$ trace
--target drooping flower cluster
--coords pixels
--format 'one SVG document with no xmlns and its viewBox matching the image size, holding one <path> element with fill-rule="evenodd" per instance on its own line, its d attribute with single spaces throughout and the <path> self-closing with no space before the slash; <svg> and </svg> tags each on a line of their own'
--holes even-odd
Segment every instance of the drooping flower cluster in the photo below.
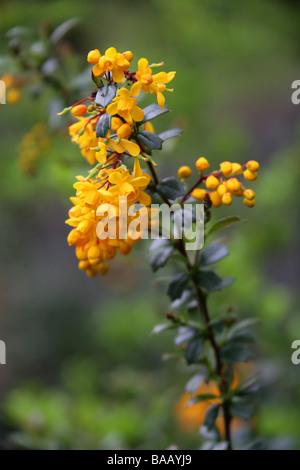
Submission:
<svg viewBox="0 0 300 470">
<path fill-rule="evenodd" d="M 209 199 L 213 207 L 219 207 L 222 205 L 231 205 L 233 200 L 233 196 L 240 197 L 244 197 L 243 203 L 248 207 L 254 207 L 255 203 L 255 193 L 252 189 L 248 189 L 239 181 L 238 176 L 243 174 L 245 181 L 255 181 L 257 178 L 257 172 L 259 169 L 259 163 L 253 160 L 249 161 L 244 165 L 237 163 L 232 163 L 226 160 L 220 164 L 220 170 L 214 171 L 204 176 L 202 172 L 209 169 L 210 165 L 206 158 L 200 157 L 196 162 L 196 167 L 200 174 L 199 181 L 195 184 L 191 194 L 194 199 L 202 201 Z M 192 173 L 191 167 L 183 166 L 178 169 L 178 177 L 182 179 L 188 178 Z"/>
<path fill-rule="evenodd" d="M 139 160 L 152 161 L 150 155 L 152 148 L 161 148 L 162 139 L 154 134 L 154 128 L 147 118 L 147 114 L 137 104 L 137 97 L 141 91 L 155 93 L 158 103 L 151 105 L 150 119 L 160 114 L 165 102 L 163 92 L 167 90 L 166 85 L 175 77 L 175 72 L 152 74 L 152 69 L 164 63 L 150 65 L 145 58 L 139 59 L 137 71 L 129 72 L 130 64 L 133 58 L 132 51 L 121 53 L 111 46 L 102 56 L 98 48 L 89 52 L 87 60 L 93 65 L 92 78 L 97 87 L 89 97 L 64 110 L 61 114 L 70 111 L 77 121 L 69 126 L 69 132 L 73 143 L 78 145 L 83 156 L 94 167 L 86 178 L 80 176 L 74 186 L 77 191 L 76 197 L 70 198 L 74 205 L 70 211 L 67 223 L 73 227 L 68 238 L 69 244 L 76 247 L 76 255 L 79 260 L 79 268 L 85 270 L 88 275 L 105 274 L 109 268 L 106 261 L 114 257 L 118 251 L 124 254 L 128 254 L 134 241 L 130 232 L 130 224 L 140 213 L 127 214 L 125 235 L 119 233 L 120 218 L 119 197 L 125 197 L 127 206 L 138 203 L 148 207 L 151 203 L 151 198 L 145 191 L 150 181 L 150 176 L 141 170 Z M 108 217 L 115 219 L 117 230 L 116 237 L 107 236 L 102 240 L 98 223 L 105 218 L 96 211 L 102 204 L 110 204 L 116 211 Z M 133 170 L 128 169 L 124 162 L 131 157 L 135 158 Z M 90 101 L 89 106 L 83 103 Z"/>
<path fill-rule="evenodd" d="M 133 204 L 138 203 L 149 206 L 151 202 L 151 197 L 143 191 L 149 184 L 150 176 L 142 172 L 139 162 L 136 158 L 132 174 L 121 167 L 100 170 L 96 178 L 87 180 L 82 176 L 77 177 L 78 181 L 74 185 L 77 197 L 70 198 L 74 205 L 69 212 L 69 219 L 65 222 L 73 228 L 68 237 L 68 243 L 76 247 L 76 255 L 79 261 L 79 268 L 86 271 L 87 275 L 106 274 L 108 267 L 106 261 L 115 257 L 118 251 L 125 255 L 129 253 L 133 243 L 140 238 L 132 238 L 129 230 L 131 222 L 139 215 L 138 211 L 130 213 L 129 209 Z M 116 228 L 115 236 L 101 238 L 106 228 L 98 223 L 108 217 Z M 125 222 L 121 233 L 119 196 L 123 196 L 125 204 L 124 210 Z M 100 214 L 98 208 L 103 208 Z"/>
</svg>

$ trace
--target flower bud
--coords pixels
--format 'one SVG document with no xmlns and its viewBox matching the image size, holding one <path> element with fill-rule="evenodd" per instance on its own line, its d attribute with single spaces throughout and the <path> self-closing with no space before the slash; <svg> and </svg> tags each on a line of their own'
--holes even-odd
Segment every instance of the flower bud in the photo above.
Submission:
<svg viewBox="0 0 300 470">
<path fill-rule="evenodd" d="M 223 183 L 219 185 L 217 189 L 217 191 L 220 197 L 222 197 L 227 191 L 227 185 L 224 183 Z"/>
<path fill-rule="evenodd" d="M 225 176 L 229 176 L 232 172 L 232 164 L 230 162 L 226 161 L 220 164 L 220 168 L 222 172 Z"/>
<path fill-rule="evenodd" d="M 210 166 L 208 161 L 204 157 L 200 157 L 196 162 L 196 167 L 199 172 L 208 169 L 209 167 Z"/>
<path fill-rule="evenodd" d="M 71 112 L 73 116 L 83 116 L 85 115 L 87 111 L 87 107 L 85 105 L 81 104 L 82 105 L 79 105 L 72 107 Z"/>
<path fill-rule="evenodd" d="M 117 129 L 122 126 L 124 123 L 120 118 L 116 117 L 112 117 L 111 122 L 111 128 L 115 130 L 119 130 Z"/>
<path fill-rule="evenodd" d="M 214 189 L 219 186 L 219 181 L 215 176 L 211 175 L 206 179 L 206 187 L 209 189 Z"/>
<path fill-rule="evenodd" d="M 117 136 L 121 139 L 128 139 L 132 133 L 131 128 L 129 124 L 126 123 L 122 125 L 117 129 Z"/>
<path fill-rule="evenodd" d="M 243 193 L 244 197 L 249 200 L 253 200 L 255 197 L 255 192 L 251 189 L 246 189 Z"/>
<path fill-rule="evenodd" d="M 240 175 L 241 174 L 243 170 L 242 166 L 238 163 L 232 163 L 232 174 L 236 175 Z"/>
<path fill-rule="evenodd" d="M 229 192 L 233 193 L 237 192 L 240 188 L 240 183 L 237 178 L 230 178 L 227 182 L 227 188 Z"/>
<path fill-rule="evenodd" d="M 218 207 L 222 205 L 222 200 L 217 191 L 214 191 L 209 194 L 212 204 L 213 207 Z"/>
<path fill-rule="evenodd" d="M 123 56 L 130 62 L 132 61 L 134 56 L 132 52 L 131 51 L 127 51 L 123 53 Z"/>
<path fill-rule="evenodd" d="M 188 166 L 181 166 L 178 171 L 178 176 L 180 179 L 184 179 L 189 177 L 190 175 L 191 177 L 192 172 L 191 168 Z"/>
<path fill-rule="evenodd" d="M 252 208 L 250 207 L 254 207 L 256 202 L 255 199 L 250 200 L 246 198 L 243 201 L 244 205 L 247 205 L 245 206 Z"/>
<path fill-rule="evenodd" d="M 249 161 L 248 161 L 246 165 L 247 169 L 253 172 L 254 172 L 258 171 L 260 166 L 258 162 L 253 160 Z"/>
<path fill-rule="evenodd" d="M 87 58 L 88 63 L 93 64 L 97 64 L 101 56 L 100 51 L 97 49 L 96 49 L 89 52 Z"/>
<path fill-rule="evenodd" d="M 204 189 L 197 188 L 193 190 L 191 194 L 192 197 L 197 200 L 202 200 L 207 193 L 208 192 Z"/>
<path fill-rule="evenodd" d="M 251 181 L 255 181 L 257 178 L 257 173 L 254 171 L 252 171 L 248 169 L 244 171 L 244 178 L 247 180 Z"/>
<path fill-rule="evenodd" d="M 232 203 L 232 194 L 229 192 L 225 193 L 222 197 L 222 203 L 225 205 L 231 205 Z"/>
</svg>

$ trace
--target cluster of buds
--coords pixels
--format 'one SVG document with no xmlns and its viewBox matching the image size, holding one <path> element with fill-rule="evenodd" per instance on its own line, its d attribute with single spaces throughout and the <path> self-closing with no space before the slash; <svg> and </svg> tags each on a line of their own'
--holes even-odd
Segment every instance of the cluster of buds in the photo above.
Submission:
<svg viewBox="0 0 300 470">
<path fill-rule="evenodd" d="M 210 165 L 206 158 L 200 157 L 196 162 L 196 167 L 200 175 L 198 180 L 191 191 L 191 195 L 194 199 L 202 201 L 209 199 L 213 207 L 219 207 L 223 204 L 228 206 L 232 204 L 233 196 L 240 197 L 244 197 L 243 203 L 248 207 L 253 207 L 255 204 L 255 192 L 251 189 L 247 189 L 237 177 L 243 174 L 245 181 L 255 181 L 257 178 L 257 172 L 259 169 L 259 163 L 253 160 L 249 161 L 244 165 L 237 163 L 232 163 L 228 161 L 220 163 L 220 170 L 214 171 L 204 176 L 203 172 L 209 169 Z M 181 166 L 178 171 L 178 177 L 181 179 L 187 179 L 192 173 L 191 167 L 186 166 Z"/>
</svg>

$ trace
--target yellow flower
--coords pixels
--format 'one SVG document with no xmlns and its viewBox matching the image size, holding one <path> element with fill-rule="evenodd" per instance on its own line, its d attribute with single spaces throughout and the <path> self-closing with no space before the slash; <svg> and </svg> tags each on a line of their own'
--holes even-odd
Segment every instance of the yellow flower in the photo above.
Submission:
<svg viewBox="0 0 300 470">
<path fill-rule="evenodd" d="M 157 73 L 159 74 L 152 75 L 152 70 L 149 66 L 148 60 L 142 57 L 138 62 L 138 70 L 136 76 L 137 82 L 132 85 L 131 90 L 133 95 L 136 96 L 139 94 L 141 89 L 146 93 L 150 92 L 150 94 L 154 92 L 157 96 L 157 100 L 159 105 L 162 109 L 164 108 L 165 98 L 163 94 L 165 90 L 172 92 L 174 89 L 167 89 L 166 84 L 170 82 L 175 76 L 176 72 L 168 72 L 170 73 L 163 72 Z"/>
<path fill-rule="evenodd" d="M 112 77 L 115 82 L 121 82 L 124 77 L 124 72 L 128 70 L 130 66 L 130 62 L 133 57 L 132 53 L 128 51 L 123 54 L 117 52 L 117 51 L 114 47 L 110 47 L 110 48 L 106 50 L 105 55 L 101 56 L 100 52 L 97 50 L 91 51 L 88 55 L 88 62 L 95 64 L 93 68 L 93 74 L 97 77 L 103 76 L 107 72 L 112 72 Z"/>
<path fill-rule="evenodd" d="M 118 115 L 125 119 L 127 123 L 131 125 L 135 122 L 143 121 L 144 115 L 143 110 L 137 106 L 137 99 L 133 97 L 131 92 L 127 88 L 122 88 L 118 90 L 118 96 L 114 98 L 112 103 L 107 107 L 107 113 L 111 115 Z"/>
</svg>

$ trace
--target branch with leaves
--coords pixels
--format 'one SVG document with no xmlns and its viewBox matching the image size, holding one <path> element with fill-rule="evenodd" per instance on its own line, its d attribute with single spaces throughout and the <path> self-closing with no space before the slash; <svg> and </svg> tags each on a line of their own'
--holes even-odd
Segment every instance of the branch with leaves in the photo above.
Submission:
<svg viewBox="0 0 300 470">
<path fill-rule="evenodd" d="M 188 383 L 186 390 L 190 395 L 189 405 L 205 401 L 207 410 L 201 429 L 205 448 L 233 449 L 232 424 L 236 416 L 246 419 L 253 415 L 257 390 L 254 378 L 248 376 L 244 381 L 237 373 L 237 364 L 248 361 L 252 354 L 253 337 L 249 331 L 254 319 L 240 320 L 231 311 L 221 316 L 211 315 L 208 309 L 209 296 L 231 284 L 233 279 L 220 277 L 213 266 L 229 254 L 227 246 L 216 241 L 209 242 L 212 235 L 241 220 L 236 216 L 229 216 L 211 224 L 211 213 L 222 205 L 230 206 L 235 198 L 243 197 L 243 203 L 250 208 L 255 206 L 255 194 L 253 189 L 245 187 L 240 176 L 247 182 L 256 180 L 259 164 L 252 160 L 243 165 L 235 162 L 221 162 L 218 169 L 211 171 L 207 158 L 201 157 L 194 163 L 198 176 L 196 182 L 189 187 L 186 182 L 193 172 L 189 166 L 181 166 L 178 171 L 178 178 L 168 177 L 160 181 L 152 155 L 153 151 L 161 149 L 165 140 L 181 135 L 182 130 L 175 128 L 156 135 L 152 123 L 155 118 L 168 112 L 165 102 L 164 91 L 174 91 L 167 88 L 167 84 L 175 78 L 175 72 L 152 72 L 165 64 L 150 64 L 146 58 L 138 59 L 138 70 L 130 70 L 133 57 L 132 51 L 120 53 L 111 46 L 103 56 L 97 48 L 88 54 L 88 62 L 93 65 L 92 79 L 96 87 L 89 96 L 63 110 L 60 114 L 71 112 L 76 121 L 69 129 L 72 140 L 80 148 L 82 155 L 92 167 L 87 175 L 78 176 L 75 184 L 76 196 L 71 198 L 73 205 L 67 222 L 72 228 L 68 238 L 69 245 L 74 245 L 80 268 L 89 276 L 108 273 L 109 261 L 119 253 L 126 255 L 130 252 L 134 243 L 144 238 L 141 230 L 138 237 L 133 237 L 130 225 L 138 222 L 140 211 L 128 212 L 125 227 L 125 236 L 118 205 L 120 197 L 125 198 L 127 206 L 140 204 L 145 207 L 151 228 L 154 224 L 160 237 L 153 241 L 151 248 L 153 253 L 151 264 L 154 273 L 163 267 L 171 260 L 176 264 L 176 274 L 169 283 L 167 290 L 171 302 L 170 311 L 166 315 L 169 322 L 154 328 L 155 333 L 167 330 L 175 330 L 175 343 L 188 365 L 198 370 Z M 154 201 L 171 208 L 175 205 L 180 206 L 183 221 L 188 209 L 192 227 L 196 230 L 196 209 L 199 204 L 203 205 L 205 230 L 203 249 L 190 252 L 187 248 L 188 236 L 181 225 L 182 238 L 175 236 L 176 224 L 174 213 L 172 218 L 170 237 L 164 237 L 164 228 L 159 218 L 153 216 L 150 205 Z M 110 238 L 105 229 L 106 214 L 99 213 L 98 207 L 106 203 L 114 210 L 110 218 L 115 222 L 117 235 Z M 156 96 L 157 101 L 143 109 L 139 107 L 137 98 L 142 91 Z M 202 394 L 203 387 L 209 390 Z"/>
</svg>

